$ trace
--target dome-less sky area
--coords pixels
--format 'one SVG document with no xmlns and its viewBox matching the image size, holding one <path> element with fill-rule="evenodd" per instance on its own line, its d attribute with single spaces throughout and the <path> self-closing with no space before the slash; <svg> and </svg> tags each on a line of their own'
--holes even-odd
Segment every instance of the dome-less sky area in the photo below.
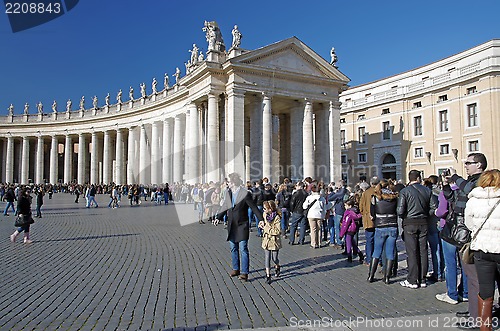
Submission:
<svg viewBox="0 0 500 331">
<path fill-rule="evenodd" d="M 236 24 L 243 35 L 241 48 L 252 50 L 295 36 L 329 62 L 331 46 L 336 48 L 339 69 L 351 79 L 350 86 L 363 84 L 425 65 L 468 49 L 495 38 L 500 38 L 500 0 L 478 0 L 362 1 L 358 0 L 292 1 L 272 0 L 232 1 L 116 0 L 81 0 L 72 10 L 54 20 L 24 31 L 13 33 L 3 5 L 0 15 L 0 114 L 5 115 L 10 102 L 15 106 L 14 114 L 22 114 L 25 102 L 30 104 L 30 113 L 37 113 L 36 103 L 43 102 L 45 113 L 50 113 L 53 100 L 57 100 L 59 112 L 65 110 L 67 100 L 72 99 L 74 109 L 78 108 L 79 100 L 85 95 L 85 107 L 90 108 L 94 94 L 98 97 L 100 107 L 109 91 L 113 104 L 119 89 L 123 89 L 123 101 L 128 100 L 129 87 L 133 86 L 136 99 L 140 94 L 140 84 L 145 81 L 149 95 L 153 76 L 158 80 L 158 90 L 163 89 L 163 75 L 168 72 L 171 83 L 176 67 L 180 67 L 183 77 L 193 42 L 205 53 L 208 47 L 203 30 L 204 21 L 217 21 L 228 49 L 232 41 L 231 29 Z"/>
</svg>

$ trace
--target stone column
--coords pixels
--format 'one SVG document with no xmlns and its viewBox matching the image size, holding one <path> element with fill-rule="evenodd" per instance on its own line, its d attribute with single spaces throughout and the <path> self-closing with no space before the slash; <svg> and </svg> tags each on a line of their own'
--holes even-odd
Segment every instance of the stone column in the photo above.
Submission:
<svg viewBox="0 0 500 331">
<path fill-rule="evenodd" d="M 291 171 L 290 175 L 294 181 L 303 179 L 303 130 L 304 108 L 304 103 L 297 101 L 292 107 L 291 111 L 290 120 L 292 128 L 291 129 L 291 143 L 290 141 L 291 149 L 290 153 L 291 161 Z"/>
<path fill-rule="evenodd" d="M 314 121 L 315 129 L 315 165 L 316 167 L 315 172 L 316 178 L 325 182 L 328 182 L 329 178 L 329 163 L 328 159 L 329 155 L 328 144 L 329 140 L 328 133 L 328 109 L 323 106 L 315 112 L 315 123 Z"/>
<path fill-rule="evenodd" d="M 43 137 L 39 134 L 37 142 L 36 163 L 36 184 L 43 184 L 44 164 L 44 141 Z"/>
<path fill-rule="evenodd" d="M 181 115 L 176 115 L 174 125 L 174 139 L 173 162 L 173 182 L 182 182 L 183 178 L 183 165 L 182 161 L 183 157 L 182 150 L 182 131 L 184 127 L 182 121 Z"/>
<path fill-rule="evenodd" d="M 191 155 L 189 150 L 191 145 L 190 139 L 191 133 L 190 126 L 189 128 L 190 122 L 191 124 L 190 119 L 189 106 L 188 106 L 184 108 L 185 112 L 185 118 L 184 123 L 183 123 L 185 127 L 184 134 L 184 144 L 183 149 L 184 161 L 183 166 L 184 164 L 184 171 L 183 173 L 185 174 L 184 178 L 187 183 L 189 183 L 191 178 L 189 173 L 190 159 Z"/>
<path fill-rule="evenodd" d="M 127 183 L 124 179 L 124 148 L 123 133 L 121 129 L 117 129 L 116 134 L 116 184 L 121 185 L 123 185 Z"/>
<path fill-rule="evenodd" d="M 65 137 L 65 141 L 64 162 L 64 182 L 69 184 L 72 180 L 72 160 L 73 148 L 72 139 L 71 137 L 68 133 Z"/>
<path fill-rule="evenodd" d="M 335 102 L 331 101 L 329 108 L 329 133 L 330 131 L 329 140 L 330 144 L 329 148 L 330 152 L 330 181 L 336 181 L 342 179 L 341 153 L 340 130 L 341 132 L 340 117 L 340 102 Z"/>
<path fill-rule="evenodd" d="M 28 183 L 29 177 L 29 152 L 30 148 L 29 137 L 25 136 L 22 140 L 22 152 L 21 173 L 21 184 L 30 184 Z"/>
<path fill-rule="evenodd" d="M 140 149 L 139 151 L 140 155 L 139 160 L 139 183 L 141 184 L 148 185 L 149 183 L 147 176 L 147 135 L 146 128 L 144 124 L 142 124 L 140 128 Z"/>
<path fill-rule="evenodd" d="M 254 180 L 262 178 L 262 159 L 263 155 L 262 148 L 262 99 L 258 96 L 252 97 L 250 116 L 250 127 L 251 129 L 249 133 L 250 137 L 250 177 L 246 179 Z"/>
<path fill-rule="evenodd" d="M 91 142 L 92 146 L 91 153 L 90 177 L 90 184 L 99 184 L 98 181 L 98 172 L 99 168 L 98 165 L 99 160 L 98 157 L 98 147 L 99 141 L 97 132 L 93 132 L 92 135 Z M 104 183 L 108 183 L 110 182 L 104 181 L 104 178 L 103 181 Z"/>
<path fill-rule="evenodd" d="M 207 182 L 212 181 L 217 182 L 219 179 L 220 170 L 219 169 L 219 132 L 218 128 L 219 118 L 219 108 L 218 103 L 217 96 L 213 94 L 208 94 L 207 124 Z"/>
<path fill-rule="evenodd" d="M 312 102 L 306 99 L 306 102 L 304 110 L 303 125 L 303 177 L 310 177 L 315 178 L 315 174 L 314 170 L 315 166 L 314 155 L 313 115 L 313 107 Z"/>
<path fill-rule="evenodd" d="M 50 183 L 53 184 L 57 184 L 58 178 L 58 140 L 57 136 L 53 135 L 51 138 L 51 142 L 50 161 Z"/>
<path fill-rule="evenodd" d="M 86 155 L 85 156 L 86 150 L 86 138 L 84 134 L 80 132 L 79 136 L 78 145 L 78 184 L 84 184 L 86 176 L 85 175 Z"/>
<path fill-rule="evenodd" d="M 189 138 L 190 145 L 188 151 L 189 155 L 190 153 L 188 168 L 189 166 L 188 177 L 188 183 L 193 184 L 200 182 L 199 160 L 200 152 L 199 136 L 200 134 L 200 120 L 199 111 L 195 103 L 191 103 L 189 106 L 189 110 L 190 116 L 189 115 L 190 123 L 189 125 L 190 129 L 189 133 L 190 139 Z"/>
<path fill-rule="evenodd" d="M 160 122 L 155 122 L 152 124 L 151 143 L 151 183 L 156 185 L 160 184 L 161 180 L 159 173 L 161 163 L 160 154 L 160 142 L 161 138 L 160 129 Z"/>
<path fill-rule="evenodd" d="M 244 145 L 244 92 L 232 89 L 227 91 L 228 99 L 227 128 L 228 132 L 227 133 L 228 141 L 226 142 L 227 146 L 226 163 L 227 161 L 227 170 L 228 174 L 234 172 L 238 173 L 242 178 L 245 174 L 243 149 Z"/>
<path fill-rule="evenodd" d="M 110 130 L 106 130 L 104 133 L 103 150 L 103 182 L 104 184 L 108 184 L 112 182 L 112 171 L 111 150 L 111 138 L 110 134 L 111 134 Z"/>
<path fill-rule="evenodd" d="M 6 172 L 5 170 L 6 176 L 6 182 L 9 183 L 13 183 L 14 162 L 14 137 L 10 136 L 7 139 L 7 146 L 6 151 L 7 149 L 6 156 Z"/>
<path fill-rule="evenodd" d="M 135 178 L 135 168 L 134 170 L 135 164 L 135 139 L 134 128 L 129 128 L 128 137 L 128 141 L 127 174 L 127 183 L 130 184 L 134 184 L 136 183 Z"/>
<path fill-rule="evenodd" d="M 162 180 L 163 184 L 171 181 L 171 174 L 172 166 L 171 162 L 172 146 L 172 127 L 170 118 L 165 118 L 163 122 L 163 139 L 162 162 Z"/>
<path fill-rule="evenodd" d="M 272 176 L 272 114 L 271 97 L 263 93 L 262 112 L 262 164 L 262 177 L 268 177 L 271 183 L 273 179 Z"/>
</svg>

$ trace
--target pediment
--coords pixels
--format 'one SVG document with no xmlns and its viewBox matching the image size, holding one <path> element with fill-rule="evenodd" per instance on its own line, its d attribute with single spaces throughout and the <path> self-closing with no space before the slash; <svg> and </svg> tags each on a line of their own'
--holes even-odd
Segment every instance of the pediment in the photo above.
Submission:
<svg viewBox="0 0 500 331">
<path fill-rule="evenodd" d="M 244 65 L 257 68 L 283 71 L 305 75 L 331 79 L 348 82 L 350 80 L 336 68 L 295 37 L 289 39 L 252 51 L 251 51 L 230 60 L 235 65 Z"/>
</svg>

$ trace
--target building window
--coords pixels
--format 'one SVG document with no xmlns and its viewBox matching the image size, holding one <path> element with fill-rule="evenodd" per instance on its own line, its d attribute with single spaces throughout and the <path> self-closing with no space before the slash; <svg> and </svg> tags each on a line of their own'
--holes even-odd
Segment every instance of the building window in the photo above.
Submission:
<svg viewBox="0 0 500 331">
<path fill-rule="evenodd" d="M 468 151 L 471 152 L 478 152 L 479 150 L 479 142 L 478 140 L 468 141 Z"/>
<path fill-rule="evenodd" d="M 439 112 L 439 131 L 442 132 L 447 132 L 449 128 L 448 127 L 448 111 L 446 110 L 444 110 Z"/>
<path fill-rule="evenodd" d="M 358 120 L 359 121 L 360 120 L 364 120 L 365 119 L 365 115 L 364 114 L 358 115 L 357 121 Z"/>
<path fill-rule="evenodd" d="M 420 136 L 423 134 L 422 125 L 422 116 L 418 116 L 414 117 L 414 135 L 416 136 Z"/>
<path fill-rule="evenodd" d="M 366 132 L 365 127 L 359 127 L 358 130 L 358 140 L 359 144 L 365 144 L 366 142 Z"/>
<path fill-rule="evenodd" d="M 382 115 L 389 114 L 390 113 L 390 109 L 388 108 L 384 109 L 382 109 Z"/>
<path fill-rule="evenodd" d="M 449 153 L 449 144 L 444 144 L 439 146 L 440 154 L 441 155 L 448 155 Z"/>
<path fill-rule="evenodd" d="M 422 105 L 421 101 L 417 101 L 419 102 L 415 102 L 413 103 L 413 107 L 412 107 L 413 109 L 422 107 Z"/>
<path fill-rule="evenodd" d="M 475 103 L 467 105 L 468 127 L 474 127 L 478 126 L 478 120 L 477 105 L 478 104 Z"/>
<path fill-rule="evenodd" d="M 477 91 L 476 86 L 472 86 L 472 87 L 467 88 L 466 93 L 467 95 L 476 93 Z"/>
<path fill-rule="evenodd" d="M 347 164 L 347 155 L 341 155 L 341 163 L 343 164 Z"/>
<path fill-rule="evenodd" d="M 414 158 L 422 158 L 423 156 L 423 147 L 418 147 L 414 149 Z"/>
<path fill-rule="evenodd" d="M 366 163 L 367 161 L 367 157 L 366 153 L 362 153 L 358 154 L 358 162 L 361 163 Z"/>
<path fill-rule="evenodd" d="M 343 124 L 341 123 L 346 123 L 346 122 L 345 118 L 340 118 L 340 123 Z"/>
<path fill-rule="evenodd" d="M 391 138 L 390 135 L 391 134 L 390 123 L 389 121 L 385 121 L 387 122 L 383 122 L 383 140 L 389 140 Z"/>
<path fill-rule="evenodd" d="M 344 148 L 345 148 L 346 142 L 346 132 L 345 130 L 341 130 L 340 133 L 340 139 L 341 147 Z"/>
<path fill-rule="evenodd" d="M 442 95 L 438 97 L 438 103 L 441 102 L 447 101 L 448 99 L 446 94 L 444 95 Z"/>
</svg>

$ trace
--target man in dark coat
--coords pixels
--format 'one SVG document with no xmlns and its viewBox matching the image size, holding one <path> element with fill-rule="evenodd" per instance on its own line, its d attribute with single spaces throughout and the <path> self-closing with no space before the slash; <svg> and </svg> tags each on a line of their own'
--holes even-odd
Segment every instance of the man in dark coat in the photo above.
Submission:
<svg viewBox="0 0 500 331">
<path fill-rule="evenodd" d="M 231 277 L 239 276 L 239 280 L 248 281 L 249 265 L 249 253 L 248 249 L 249 229 L 248 208 L 251 208 L 259 221 L 263 221 L 263 217 L 262 213 L 257 207 L 252 198 L 251 194 L 246 188 L 242 186 L 243 182 L 238 174 L 234 173 L 229 175 L 229 189 L 225 197 L 218 219 L 223 219 L 225 214 L 227 217 L 227 230 L 228 232 L 227 241 L 229 241 L 232 255 L 232 271 L 230 274 Z M 241 255 L 241 270 L 240 267 L 240 253 Z"/>
</svg>

